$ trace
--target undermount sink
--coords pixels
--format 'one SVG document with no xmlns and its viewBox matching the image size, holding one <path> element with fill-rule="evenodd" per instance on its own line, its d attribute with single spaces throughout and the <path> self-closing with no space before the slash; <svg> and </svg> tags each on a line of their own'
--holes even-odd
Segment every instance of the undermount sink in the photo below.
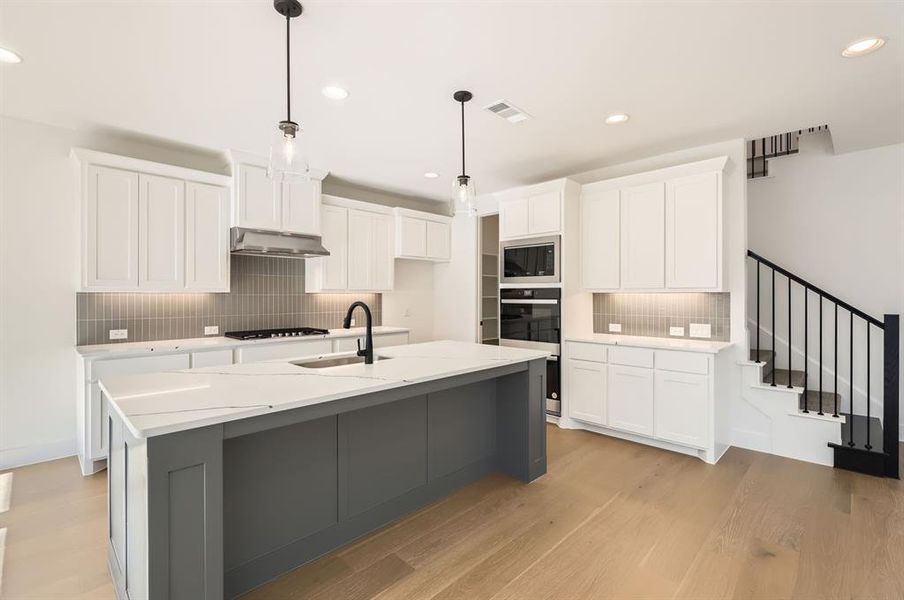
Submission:
<svg viewBox="0 0 904 600">
<path fill-rule="evenodd" d="M 310 361 L 303 360 L 291 361 L 290 364 L 306 368 L 326 368 L 354 364 L 363 364 L 365 359 L 360 356 L 346 356 Z M 374 356 L 374 361 L 388 360 L 390 358 Z"/>
</svg>

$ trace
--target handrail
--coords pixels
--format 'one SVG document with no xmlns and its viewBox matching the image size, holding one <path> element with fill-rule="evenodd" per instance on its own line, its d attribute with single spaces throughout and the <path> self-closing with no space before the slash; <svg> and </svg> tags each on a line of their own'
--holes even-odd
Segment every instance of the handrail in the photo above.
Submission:
<svg viewBox="0 0 904 600">
<path fill-rule="evenodd" d="M 884 330 L 884 322 L 858 309 L 816 286 L 769 260 L 748 249 L 747 255 L 760 263 L 762 263 L 824 298 L 840 306 L 851 313 L 856 315 L 879 328 Z"/>
</svg>

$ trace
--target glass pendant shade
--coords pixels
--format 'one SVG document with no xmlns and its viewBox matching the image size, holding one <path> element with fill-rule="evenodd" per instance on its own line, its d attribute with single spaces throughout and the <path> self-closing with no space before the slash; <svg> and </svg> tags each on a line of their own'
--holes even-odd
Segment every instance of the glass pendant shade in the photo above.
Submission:
<svg viewBox="0 0 904 600">
<path fill-rule="evenodd" d="M 450 205 L 452 215 L 461 215 L 474 216 L 477 214 L 476 191 L 476 186 L 469 176 L 463 175 L 455 178 L 453 185 L 453 192 Z"/>
<path fill-rule="evenodd" d="M 287 121 L 282 121 L 273 136 L 270 148 L 268 174 L 271 179 L 282 182 L 305 181 L 309 179 L 310 173 L 306 146 L 303 133 L 295 123 Z"/>
</svg>

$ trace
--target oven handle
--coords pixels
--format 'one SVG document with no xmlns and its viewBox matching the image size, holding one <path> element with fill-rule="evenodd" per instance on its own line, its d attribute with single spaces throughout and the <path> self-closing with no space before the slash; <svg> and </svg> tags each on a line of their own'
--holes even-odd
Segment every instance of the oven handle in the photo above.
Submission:
<svg viewBox="0 0 904 600">
<path fill-rule="evenodd" d="M 502 299 L 500 304 L 543 304 L 545 305 L 558 304 L 560 300 L 552 299 L 521 300 Z"/>
</svg>

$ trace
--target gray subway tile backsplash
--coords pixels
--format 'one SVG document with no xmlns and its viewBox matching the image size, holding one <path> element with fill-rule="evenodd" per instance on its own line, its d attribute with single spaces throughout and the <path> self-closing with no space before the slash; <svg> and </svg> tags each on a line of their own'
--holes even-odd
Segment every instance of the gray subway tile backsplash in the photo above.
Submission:
<svg viewBox="0 0 904 600">
<path fill-rule="evenodd" d="M 337 294 L 307 294 L 304 290 L 304 260 L 267 257 L 232 255 L 231 260 L 231 292 L 225 293 L 77 293 L 77 345 L 204 337 L 204 326 L 218 326 L 221 335 L 227 331 L 266 328 L 306 326 L 325 328 L 340 327 L 347 308 L 354 300 L 362 300 L 372 308 L 375 324 L 381 324 L 382 298 L 380 294 L 357 293 Z M 128 328 L 128 338 L 124 340 L 109 340 L 109 330 Z"/>
<path fill-rule="evenodd" d="M 684 328 L 685 338 L 689 338 L 689 324 L 694 323 L 711 324 L 712 340 L 725 341 L 730 340 L 730 293 L 602 293 L 593 295 L 593 328 L 595 333 L 609 333 L 609 323 L 619 323 L 622 327 L 621 334 L 657 337 L 669 337 L 669 327 L 679 326 Z"/>
</svg>

